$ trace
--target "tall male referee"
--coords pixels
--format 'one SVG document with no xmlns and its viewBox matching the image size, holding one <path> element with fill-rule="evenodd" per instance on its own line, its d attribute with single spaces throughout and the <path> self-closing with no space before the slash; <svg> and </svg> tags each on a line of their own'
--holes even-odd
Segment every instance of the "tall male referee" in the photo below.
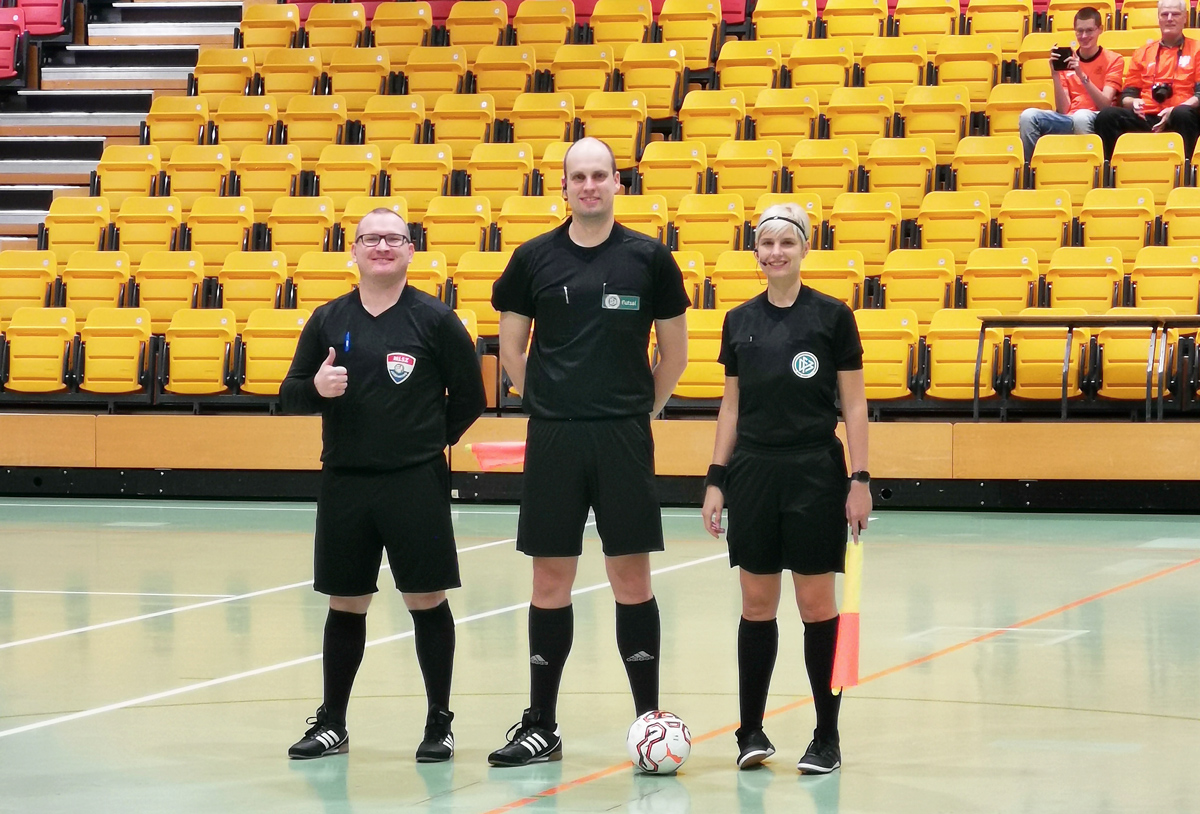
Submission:
<svg viewBox="0 0 1200 814">
<path fill-rule="evenodd" d="M 559 682 L 574 637 L 571 597 L 588 509 L 593 510 L 616 603 L 616 637 L 639 715 L 658 707 L 660 619 L 651 585 L 649 552 L 663 549 L 661 514 L 655 491 L 651 419 L 665 404 L 687 364 L 686 294 L 680 270 L 665 245 L 614 222 L 613 199 L 621 187 L 614 154 L 604 142 L 588 137 L 572 145 L 564 159 L 564 191 L 574 215 L 562 226 L 519 246 L 493 290 L 492 304 L 500 313 L 500 360 L 522 397 L 529 419 L 517 548 L 533 559 L 532 599 L 528 619 L 531 681 L 530 706 L 510 732 L 509 742 L 488 757 L 493 766 L 516 766 L 561 759 L 562 744 L 556 716 Z M 659 362 L 652 371 L 647 352 L 652 324 L 658 340 Z M 526 356 L 531 326 L 535 321 L 532 348 Z"/>
<path fill-rule="evenodd" d="M 428 710 L 424 736 L 415 756 L 419 763 L 450 760 L 454 747 L 449 706 L 455 639 L 454 622 L 445 591 L 460 584 L 449 497 L 449 474 L 444 453 L 481 414 L 486 404 L 482 376 L 472 342 L 457 316 L 441 301 L 406 285 L 406 272 L 414 252 L 406 222 L 390 209 L 375 209 L 359 222 L 352 251 L 360 272 L 359 288 L 317 309 L 302 332 L 291 368 L 281 387 L 281 403 L 287 413 L 322 414 L 323 464 L 315 542 L 315 590 L 330 596 L 323 646 L 324 699 L 304 737 L 288 750 L 291 758 L 307 759 L 348 751 L 346 712 L 353 682 L 364 653 L 367 616 L 385 548 L 394 580 L 412 616 L 416 652 L 426 686 Z"/>
</svg>

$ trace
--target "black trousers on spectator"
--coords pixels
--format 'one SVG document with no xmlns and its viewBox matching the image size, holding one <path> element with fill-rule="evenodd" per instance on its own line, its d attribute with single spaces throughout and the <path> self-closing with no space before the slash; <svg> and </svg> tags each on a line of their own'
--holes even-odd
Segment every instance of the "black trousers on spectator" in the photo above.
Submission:
<svg viewBox="0 0 1200 814">
<path fill-rule="evenodd" d="M 1151 132 L 1153 127 L 1159 120 L 1159 116 L 1152 114 L 1144 118 L 1131 110 L 1123 107 L 1110 107 L 1099 112 L 1094 123 L 1095 132 L 1102 140 L 1105 159 L 1110 159 L 1119 136 L 1128 132 Z M 1200 134 L 1200 109 L 1180 106 L 1173 109 L 1169 115 L 1164 130 L 1180 134 L 1183 139 L 1186 158 L 1190 162 L 1197 139 Z"/>
</svg>

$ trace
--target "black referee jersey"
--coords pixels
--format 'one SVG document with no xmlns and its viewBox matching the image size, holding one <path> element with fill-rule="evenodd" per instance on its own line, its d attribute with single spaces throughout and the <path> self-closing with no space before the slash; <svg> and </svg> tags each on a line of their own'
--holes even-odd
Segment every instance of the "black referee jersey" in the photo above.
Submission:
<svg viewBox="0 0 1200 814">
<path fill-rule="evenodd" d="M 765 292 L 731 310 L 725 318 L 719 359 L 729 377 L 737 377 L 739 390 L 737 433 L 737 444 L 751 450 L 776 451 L 812 449 L 828 444 L 834 437 L 837 421 L 837 371 L 862 369 L 862 348 L 852 311 L 842 302 L 802 285 L 794 305 L 784 309 L 770 303 Z"/>
<path fill-rule="evenodd" d="M 484 410 L 486 401 L 481 371 L 474 346 L 459 318 L 442 302 L 406 284 L 397 303 L 376 318 L 364 309 L 357 289 L 317 308 L 303 329 L 289 373 L 279 389 L 283 410 L 296 414 L 322 413 L 323 463 L 330 467 L 394 471 L 423 463 L 441 455 L 446 446 L 455 443 Z M 337 351 L 335 364 L 347 368 L 348 385 L 344 395 L 326 400 L 317 393 L 313 378 L 332 347 Z"/>
<path fill-rule="evenodd" d="M 681 316 L 690 304 L 680 270 L 666 245 L 616 223 L 608 239 L 594 247 L 580 247 L 569 237 L 570 218 L 565 224 L 518 247 L 493 289 L 492 304 L 499 311 L 515 312 L 535 320 L 522 397 L 525 410 L 536 419 L 601 419 L 648 415 L 653 408 L 654 382 L 647 352 L 652 322 Z"/>
</svg>

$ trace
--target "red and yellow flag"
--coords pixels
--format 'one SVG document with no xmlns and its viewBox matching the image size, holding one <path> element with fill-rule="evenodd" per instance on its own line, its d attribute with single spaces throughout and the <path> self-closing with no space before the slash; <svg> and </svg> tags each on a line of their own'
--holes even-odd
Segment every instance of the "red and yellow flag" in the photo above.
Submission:
<svg viewBox="0 0 1200 814">
<path fill-rule="evenodd" d="M 851 542 L 847 544 L 843 601 L 840 616 L 831 683 L 832 692 L 837 695 L 843 688 L 858 686 L 860 617 L 859 610 L 863 556 L 861 542 Z"/>
<path fill-rule="evenodd" d="M 493 470 L 499 467 L 513 465 L 520 465 L 524 463 L 526 441 L 488 441 L 468 444 L 467 448 L 476 458 L 481 468 L 485 471 Z"/>
</svg>

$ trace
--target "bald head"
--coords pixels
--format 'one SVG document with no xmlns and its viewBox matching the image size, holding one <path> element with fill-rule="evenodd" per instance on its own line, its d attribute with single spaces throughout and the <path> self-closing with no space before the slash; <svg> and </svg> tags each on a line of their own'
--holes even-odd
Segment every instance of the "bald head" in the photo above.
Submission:
<svg viewBox="0 0 1200 814">
<path fill-rule="evenodd" d="M 586 156 L 593 159 L 607 155 L 613 176 L 618 173 L 617 161 L 611 147 L 599 139 L 590 137 L 586 137 L 574 143 L 569 147 L 564 155 L 563 165 L 564 177 L 569 175 L 569 168 L 573 154 L 578 153 L 581 157 Z"/>
</svg>

